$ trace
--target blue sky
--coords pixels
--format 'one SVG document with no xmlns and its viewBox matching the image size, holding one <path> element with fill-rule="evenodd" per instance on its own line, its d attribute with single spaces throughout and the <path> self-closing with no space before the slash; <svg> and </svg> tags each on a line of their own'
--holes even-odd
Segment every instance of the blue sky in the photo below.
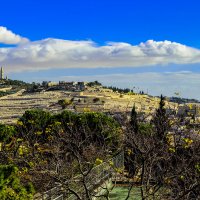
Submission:
<svg viewBox="0 0 200 200">
<path fill-rule="evenodd" d="M 5 70 L 9 77 L 16 79 L 21 79 L 29 82 L 47 80 L 95 80 L 97 79 L 107 85 L 114 85 L 120 87 L 126 87 L 142 89 L 154 95 L 159 95 L 162 93 L 171 97 L 177 90 L 183 97 L 200 98 L 199 88 L 200 84 L 200 14 L 199 10 L 200 4 L 199 0 L 169 0 L 165 1 L 157 0 L 85 0 L 56 0 L 31 0 L 27 1 L 23 0 L 9 0 L 1 2 L 0 31 L 0 64 L 5 66 Z"/>
</svg>

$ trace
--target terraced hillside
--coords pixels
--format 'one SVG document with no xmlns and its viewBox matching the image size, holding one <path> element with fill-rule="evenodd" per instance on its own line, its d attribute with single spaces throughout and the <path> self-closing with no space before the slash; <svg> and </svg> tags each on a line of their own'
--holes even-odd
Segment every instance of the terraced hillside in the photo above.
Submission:
<svg viewBox="0 0 200 200">
<path fill-rule="evenodd" d="M 62 92 L 51 92 L 37 93 L 23 94 L 24 90 L 22 90 L 14 94 L 6 96 L 0 98 L 0 122 L 11 123 L 15 122 L 17 118 L 21 116 L 25 111 L 26 110 L 35 108 L 39 108 L 47 110 L 51 110 L 51 105 L 57 103 L 58 99 L 65 98 L 69 95 Z M 59 106 L 58 109 L 60 109 Z"/>
<path fill-rule="evenodd" d="M 137 110 L 141 112 L 148 113 L 153 112 L 158 105 L 159 99 L 154 97 L 150 97 L 146 95 L 132 95 L 115 93 L 109 90 L 102 89 L 99 91 L 92 90 L 92 88 L 88 88 L 88 90 L 81 92 L 54 91 L 47 91 L 39 93 L 25 93 L 25 90 L 21 90 L 17 93 L 5 96 L 0 98 L 0 122 L 7 123 L 12 123 L 16 122 L 17 118 L 21 116 L 26 110 L 35 108 L 39 108 L 51 111 L 52 112 L 58 112 L 62 111 L 62 107 L 58 105 L 58 100 L 65 99 L 69 100 L 73 98 L 73 103 L 66 108 L 67 109 L 73 110 L 78 112 L 82 112 L 86 110 L 94 111 L 113 112 L 130 112 L 131 108 L 135 105 Z M 176 103 L 167 103 L 167 107 L 173 108 L 176 107 Z"/>
</svg>

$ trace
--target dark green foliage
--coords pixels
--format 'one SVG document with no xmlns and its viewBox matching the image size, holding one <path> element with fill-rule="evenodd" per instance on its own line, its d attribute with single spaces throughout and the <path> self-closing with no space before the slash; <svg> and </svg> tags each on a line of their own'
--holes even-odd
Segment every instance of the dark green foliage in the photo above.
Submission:
<svg viewBox="0 0 200 200">
<path fill-rule="evenodd" d="M 83 113 L 85 114 L 81 114 L 81 119 L 82 117 L 85 122 L 84 122 L 88 127 L 90 133 L 92 133 L 92 137 L 93 141 L 97 141 L 99 144 L 104 145 L 102 144 L 111 145 L 116 148 L 118 145 L 119 147 L 120 137 L 120 129 L 119 125 L 113 118 L 109 117 L 102 113 Z"/>
<path fill-rule="evenodd" d="M 100 101 L 100 99 L 98 98 L 94 98 L 93 101 L 93 103 L 96 103 Z"/>
<path fill-rule="evenodd" d="M 54 115 L 50 115 L 50 113 L 40 110 L 29 110 L 21 117 L 17 124 L 18 136 L 17 143 L 15 146 L 14 155 L 15 153 L 14 160 L 12 156 L 12 162 L 17 164 L 21 169 L 26 168 L 31 171 L 35 170 L 35 174 L 46 172 L 55 171 L 58 160 L 62 165 L 63 169 L 71 164 L 74 166 L 73 173 L 78 173 L 77 156 L 82 162 L 84 159 L 84 167 L 93 166 L 94 163 L 97 157 L 103 158 L 107 158 L 114 155 L 119 151 L 122 144 L 122 130 L 119 124 L 112 118 L 102 113 L 89 112 L 83 113 L 75 113 L 68 111 L 64 111 L 61 113 Z M 31 181 L 34 179 L 33 175 L 29 174 Z M 36 182 L 37 190 L 41 190 L 38 185 Z M 36 180 L 40 179 L 42 177 L 38 177 Z M 108 152 L 105 156 L 104 152 Z M 54 182 L 52 178 L 50 181 Z M 47 177 L 47 181 L 49 181 Z"/>
<path fill-rule="evenodd" d="M 134 94 L 133 90 L 132 90 L 128 88 L 124 88 L 124 89 L 112 86 L 108 86 L 110 87 L 103 87 L 106 88 L 113 90 L 115 92 L 123 93 L 127 93 Z"/>
<path fill-rule="evenodd" d="M 63 109 L 67 108 L 67 106 L 71 105 L 73 101 L 73 97 L 71 100 L 64 99 L 58 100 L 58 103 L 62 108 Z"/>
<path fill-rule="evenodd" d="M 138 126 L 138 130 L 140 131 L 137 131 L 141 134 L 148 135 L 153 135 L 153 131 L 154 131 L 152 124 L 148 123 L 140 122 Z"/>
<path fill-rule="evenodd" d="M 97 113 L 93 112 L 83 113 L 78 114 L 69 111 L 65 111 L 59 114 L 55 115 L 50 115 L 50 113 L 40 110 L 29 110 L 22 116 L 18 122 L 18 126 L 17 127 L 20 137 L 25 137 L 24 139 L 29 141 L 33 147 L 35 143 L 46 144 L 51 143 L 58 140 L 59 138 L 63 138 L 62 141 L 71 141 L 75 138 L 78 142 L 82 142 L 82 148 L 91 144 L 96 145 L 99 147 L 104 146 L 112 151 L 117 151 L 117 150 L 121 144 L 120 139 L 122 135 L 122 131 L 119 124 L 112 118 L 102 113 Z M 52 142 L 49 142 L 50 137 Z"/>
<path fill-rule="evenodd" d="M 15 80 L 7 79 L 9 80 L 4 80 L 4 85 L 9 85 L 22 86 L 29 86 L 30 84 L 19 80 Z"/>
<path fill-rule="evenodd" d="M 20 121 L 23 123 L 25 128 L 30 129 L 34 128 L 36 130 L 41 130 L 45 128 L 48 123 L 49 119 L 50 121 L 51 116 L 52 115 L 48 112 L 38 109 L 33 109 L 35 110 L 30 110 L 26 111 L 23 115 L 19 120 Z"/>
<path fill-rule="evenodd" d="M 169 129 L 169 122 L 168 117 L 166 113 L 166 110 L 164 106 L 165 106 L 165 101 L 164 103 L 165 98 L 161 95 L 159 104 L 159 108 L 157 109 L 154 117 L 152 121 L 153 124 L 155 128 L 155 132 L 160 140 L 164 139 L 166 136 L 167 132 Z"/>
<path fill-rule="evenodd" d="M 3 200 L 26 200 L 33 199 L 33 195 L 34 191 L 32 184 L 29 183 L 25 185 L 22 184 L 18 175 L 18 168 L 12 165 L 0 165 L 0 199 Z"/>
<path fill-rule="evenodd" d="M 138 124 L 137 113 L 135 108 L 135 104 L 132 109 L 131 114 L 130 124 L 133 129 L 135 133 L 138 133 Z"/>
<path fill-rule="evenodd" d="M 9 91 L 5 91 L 7 92 L 1 91 L 0 92 L 0 97 L 12 94 L 16 92 L 17 91 L 11 91 L 13 90 Z"/>
<path fill-rule="evenodd" d="M 5 142 L 9 140 L 16 132 L 16 131 L 15 127 L 10 125 L 0 124 L 0 142 Z"/>
<path fill-rule="evenodd" d="M 96 86 L 101 86 L 102 84 L 101 83 L 97 81 L 95 81 L 87 83 L 87 86 L 91 86 L 89 87 Z"/>
<path fill-rule="evenodd" d="M 25 112 L 23 116 L 19 119 L 18 124 L 20 126 L 17 126 L 19 132 L 19 136 L 22 135 L 26 136 L 28 138 L 34 142 L 35 140 L 39 140 L 44 143 L 47 137 L 45 134 L 46 127 L 47 127 L 51 119 L 51 115 L 50 113 L 39 109 L 34 109 L 36 110 L 29 110 Z"/>
<path fill-rule="evenodd" d="M 56 115 L 54 118 L 55 121 L 61 122 L 61 126 L 64 130 L 66 134 L 68 134 L 72 136 L 74 134 L 80 134 L 80 135 L 79 139 L 84 140 L 87 142 L 91 143 L 95 143 L 99 146 L 100 145 L 109 145 L 113 147 L 113 148 L 119 146 L 120 134 L 120 130 L 121 130 L 119 125 L 113 118 L 109 117 L 102 113 L 89 112 L 89 113 L 76 114 L 68 111 L 65 111 L 60 114 Z M 90 138 L 89 140 L 87 139 Z"/>
<path fill-rule="evenodd" d="M 0 94 L 0 96 L 3 96 L 15 93 L 20 90 L 23 89 L 28 89 L 28 88 L 33 86 L 29 83 L 23 82 L 24 81 L 14 80 L 9 79 L 7 80 L 3 80 L 3 83 L 2 81 L 0 87 L 2 87 L 3 88 L 12 86 L 12 89 L 5 92 L 1 91 Z"/>
<path fill-rule="evenodd" d="M 62 113 L 52 116 L 51 120 L 51 124 L 52 123 L 56 121 L 61 122 L 61 123 L 65 128 L 69 128 L 71 124 L 71 127 L 72 126 L 76 125 L 77 121 L 77 114 L 74 113 L 70 111 L 63 111 Z M 69 123 L 70 121 L 71 123 L 70 125 Z"/>
</svg>

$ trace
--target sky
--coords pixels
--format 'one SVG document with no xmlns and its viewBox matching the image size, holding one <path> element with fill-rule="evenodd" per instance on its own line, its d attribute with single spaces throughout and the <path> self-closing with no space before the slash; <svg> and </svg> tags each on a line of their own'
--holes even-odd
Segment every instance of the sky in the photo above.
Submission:
<svg viewBox="0 0 200 200">
<path fill-rule="evenodd" d="M 4 66 L 5 73 L 10 78 L 30 82 L 55 81 L 63 80 L 66 81 L 92 81 L 97 80 L 108 86 L 115 86 L 123 88 L 128 87 L 135 90 L 136 92 L 142 90 L 152 95 L 159 95 L 174 96 L 178 92 L 181 97 L 200 99 L 200 94 L 199 90 L 200 84 L 200 14 L 199 10 L 200 4 L 200 0 L 168 0 L 166 1 L 156 0 L 63 0 L 9 0 L 1 2 L 0 25 L 0 66 Z"/>
</svg>

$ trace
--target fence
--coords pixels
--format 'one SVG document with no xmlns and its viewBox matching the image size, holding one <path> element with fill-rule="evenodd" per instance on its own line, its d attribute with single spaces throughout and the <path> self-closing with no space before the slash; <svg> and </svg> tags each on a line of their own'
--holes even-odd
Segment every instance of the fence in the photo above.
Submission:
<svg viewBox="0 0 200 200">
<path fill-rule="evenodd" d="M 91 169 L 87 176 L 84 177 L 80 175 L 75 177 L 74 178 L 73 180 L 69 180 L 67 183 L 68 186 L 72 186 L 70 187 L 74 189 L 72 190 L 81 197 L 85 196 L 86 192 L 86 191 L 85 187 L 89 190 L 90 193 L 94 193 L 95 189 L 100 186 L 107 180 L 112 177 L 112 176 L 115 172 L 116 167 L 117 168 L 123 168 L 124 166 L 124 154 L 125 153 L 121 152 L 110 160 L 108 161 L 110 162 L 105 162 Z M 34 198 L 36 200 L 63 200 L 65 199 L 70 200 L 75 200 L 77 199 L 76 195 L 71 192 L 70 192 L 66 190 L 64 185 L 59 185 L 55 187 Z M 85 186 L 81 183 L 84 181 L 83 180 L 84 178 Z"/>
</svg>

